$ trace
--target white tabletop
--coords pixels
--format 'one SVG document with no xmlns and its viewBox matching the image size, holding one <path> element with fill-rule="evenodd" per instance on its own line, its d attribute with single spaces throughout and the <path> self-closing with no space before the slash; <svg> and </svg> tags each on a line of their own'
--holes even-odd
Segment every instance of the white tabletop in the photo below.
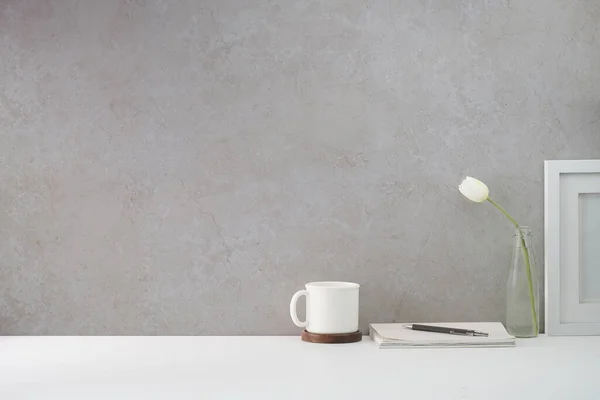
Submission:
<svg viewBox="0 0 600 400">
<path fill-rule="evenodd" d="M 361 343 L 342 345 L 324 345 L 304 343 L 297 337 L 0 337 L 0 399 L 112 399 L 333 399 L 546 399 L 600 399 L 600 337 L 543 337 L 519 341 L 516 348 L 474 349 L 418 349 L 378 350 L 367 336 Z"/>
</svg>

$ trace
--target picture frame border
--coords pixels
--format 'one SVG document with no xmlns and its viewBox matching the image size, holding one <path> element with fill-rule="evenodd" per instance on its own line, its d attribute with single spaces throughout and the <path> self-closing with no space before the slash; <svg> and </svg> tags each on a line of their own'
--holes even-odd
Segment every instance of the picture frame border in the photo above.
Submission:
<svg viewBox="0 0 600 400">
<path fill-rule="evenodd" d="M 600 174 L 600 160 L 545 160 L 544 165 L 544 230 L 545 314 L 545 334 L 557 336 L 582 335 L 600 335 L 600 315 L 597 322 L 567 323 L 561 322 L 561 271 L 568 267 L 561 264 L 560 256 L 561 240 L 561 228 L 560 224 L 561 210 L 560 198 L 561 190 L 561 174 L 586 174 L 595 173 Z"/>
</svg>

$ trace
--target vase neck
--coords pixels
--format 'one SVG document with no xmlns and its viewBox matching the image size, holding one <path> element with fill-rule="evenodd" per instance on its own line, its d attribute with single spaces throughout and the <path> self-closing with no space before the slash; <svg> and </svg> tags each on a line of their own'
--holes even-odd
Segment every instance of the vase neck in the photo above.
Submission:
<svg viewBox="0 0 600 400">
<path fill-rule="evenodd" d="M 513 236 L 513 240 L 515 247 L 523 247 L 523 244 L 526 248 L 530 247 L 531 235 L 531 231 L 530 227 L 526 226 L 521 226 L 516 228 Z"/>
</svg>

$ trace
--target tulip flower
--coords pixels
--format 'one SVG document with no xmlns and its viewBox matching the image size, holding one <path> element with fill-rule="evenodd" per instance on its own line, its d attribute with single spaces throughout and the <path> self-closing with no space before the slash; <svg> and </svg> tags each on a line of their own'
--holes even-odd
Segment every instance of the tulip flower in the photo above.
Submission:
<svg viewBox="0 0 600 400">
<path fill-rule="evenodd" d="M 467 176 L 459 186 L 459 191 L 466 197 L 471 201 L 481 203 L 489 198 L 489 189 L 484 183 L 477 179 Z"/>
<path fill-rule="evenodd" d="M 520 233 L 520 227 L 516 220 L 494 201 L 490 198 L 488 187 L 481 181 L 472 177 L 467 176 L 461 183 L 459 186 L 459 190 L 465 197 L 474 202 L 481 203 L 487 200 L 489 202 L 508 218 L 518 231 Z M 536 332 L 538 332 L 538 324 L 533 289 L 533 284 L 529 253 L 522 233 L 520 237 L 522 250 L 526 266 L 526 271 L 527 275 L 534 327 Z"/>
</svg>

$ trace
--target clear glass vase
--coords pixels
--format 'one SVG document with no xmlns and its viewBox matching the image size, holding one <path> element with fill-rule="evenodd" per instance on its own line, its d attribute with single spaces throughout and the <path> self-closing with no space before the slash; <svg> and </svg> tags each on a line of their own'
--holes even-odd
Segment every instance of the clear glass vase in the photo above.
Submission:
<svg viewBox="0 0 600 400">
<path fill-rule="evenodd" d="M 536 272 L 536 266 L 534 253 L 531 245 L 531 231 L 529 227 L 519 227 L 513 236 L 513 251 L 510 269 L 507 284 L 507 294 L 506 327 L 509 333 L 516 337 L 522 338 L 533 337 L 537 337 L 539 333 L 539 285 Z"/>
</svg>

